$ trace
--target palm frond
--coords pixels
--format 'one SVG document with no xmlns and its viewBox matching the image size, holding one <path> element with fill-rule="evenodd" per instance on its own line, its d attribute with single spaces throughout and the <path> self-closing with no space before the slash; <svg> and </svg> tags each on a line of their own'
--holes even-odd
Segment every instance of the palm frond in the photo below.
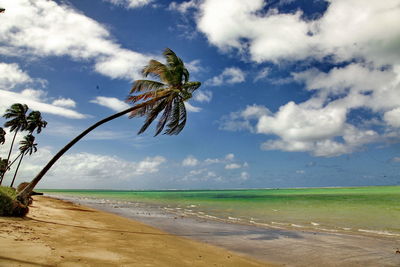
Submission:
<svg viewBox="0 0 400 267">
<path fill-rule="evenodd" d="M 146 78 L 149 74 L 158 77 L 159 79 L 165 83 L 170 83 L 171 79 L 172 79 L 172 75 L 168 67 L 160 62 L 155 60 L 150 60 L 148 65 L 143 68 L 142 73 Z"/>
<path fill-rule="evenodd" d="M 164 99 L 165 100 L 160 101 L 151 111 L 148 115 L 145 122 L 141 128 L 138 133 L 139 134 L 143 133 L 156 118 L 160 112 L 164 109 L 167 103 L 168 102 Z"/>
<path fill-rule="evenodd" d="M 167 122 L 171 112 L 172 106 L 173 101 L 168 101 L 168 102 L 164 110 L 163 114 L 160 119 L 158 123 L 156 128 L 156 132 L 154 136 L 156 136 L 161 133 L 161 132 L 165 126 Z"/>
<path fill-rule="evenodd" d="M 187 82 L 185 83 L 184 83 L 182 87 L 189 92 L 192 93 L 196 90 L 201 86 L 201 83 L 199 82 Z"/>
<path fill-rule="evenodd" d="M 130 92 L 131 94 L 134 93 L 146 91 L 150 91 L 157 90 L 164 87 L 166 85 L 160 82 L 149 80 L 136 80 L 133 84 Z"/>
</svg>

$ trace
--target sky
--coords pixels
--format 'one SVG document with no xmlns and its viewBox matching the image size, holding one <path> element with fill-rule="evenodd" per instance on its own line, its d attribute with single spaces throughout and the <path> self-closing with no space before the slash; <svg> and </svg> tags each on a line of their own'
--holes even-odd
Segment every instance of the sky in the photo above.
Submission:
<svg viewBox="0 0 400 267">
<path fill-rule="evenodd" d="M 163 61 L 162 50 L 170 47 L 185 63 L 190 72 L 192 81 L 201 81 L 202 85 L 187 104 L 188 121 L 184 130 L 177 136 L 155 135 L 152 126 L 143 135 L 136 135 L 144 119 L 124 116 L 98 128 L 78 143 L 54 165 L 39 184 L 39 188 L 108 189 L 204 189 L 400 185 L 400 0 L 297 0 L 201 0 L 179 1 L 144 0 L 1 0 L 0 5 L 7 10 L 0 14 L 0 115 L 14 103 L 25 103 L 33 110 L 40 110 L 48 125 L 36 138 L 39 151 L 23 160 L 16 182 L 30 181 L 56 152 L 80 132 L 102 118 L 129 107 L 125 101 L 133 81 L 142 78 L 140 72 L 150 59 Z M 0 156 L 6 157 L 13 134 L 8 132 L 6 143 L 0 147 Z M 5 176 L 5 186 L 11 182 L 13 170 Z M 19 154 L 15 147 L 12 158 Z M 18 134 L 19 141 L 26 132 Z"/>
</svg>

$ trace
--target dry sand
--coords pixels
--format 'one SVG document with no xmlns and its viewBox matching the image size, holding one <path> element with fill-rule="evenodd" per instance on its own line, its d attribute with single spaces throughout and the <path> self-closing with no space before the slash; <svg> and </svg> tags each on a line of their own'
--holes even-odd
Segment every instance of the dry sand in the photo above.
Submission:
<svg viewBox="0 0 400 267">
<path fill-rule="evenodd" d="M 67 202 L 46 197 L 37 196 L 28 216 L 24 219 L 0 217 L 0 266 L 271 266 L 271 265 L 236 254 L 222 248 L 172 235 L 147 225 L 123 217 Z"/>
</svg>

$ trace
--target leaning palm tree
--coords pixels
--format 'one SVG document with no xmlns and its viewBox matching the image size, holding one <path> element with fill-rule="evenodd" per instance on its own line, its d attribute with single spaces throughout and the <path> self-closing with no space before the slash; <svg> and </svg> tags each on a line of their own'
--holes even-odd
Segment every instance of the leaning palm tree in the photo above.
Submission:
<svg viewBox="0 0 400 267">
<path fill-rule="evenodd" d="M 13 187 L 14 183 L 16 177 L 21 163 L 24 156 L 25 155 L 29 154 L 30 155 L 33 153 L 37 152 L 37 143 L 35 143 L 35 138 L 33 135 L 29 134 L 29 135 L 23 137 L 25 138 L 21 141 L 20 142 L 20 148 L 19 146 L 20 154 L 20 159 L 19 161 L 11 183 L 10 187 Z"/>
<path fill-rule="evenodd" d="M 15 132 L 11 144 L 7 159 L 7 163 L 9 161 L 17 133 L 21 130 L 25 130 L 27 126 L 27 123 L 26 114 L 28 110 L 28 106 L 25 104 L 15 103 L 17 104 L 13 104 L 10 108 L 6 110 L 6 113 L 2 116 L 7 119 L 11 119 L 4 124 L 5 127 L 10 127 L 10 132 Z M 0 178 L 0 186 L 2 182 L 4 177 L 4 172 Z"/>
<path fill-rule="evenodd" d="M 79 135 L 64 147 L 50 160 L 25 189 L 18 194 L 18 200 L 24 204 L 28 203 L 29 196 L 37 184 L 58 159 L 71 147 L 88 133 L 99 126 L 109 121 L 124 115 L 130 113 L 130 117 L 146 116 L 145 122 L 137 134 L 142 134 L 161 112 L 162 114 L 157 124 L 155 136 L 162 132 L 165 127 L 164 134 L 171 135 L 175 135 L 182 131 L 186 122 L 186 111 L 184 102 L 191 98 L 194 91 L 200 87 L 201 82 L 189 82 L 189 72 L 185 67 L 183 61 L 171 50 L 167 48 L 163 53 L 166 60 L 166 65 L 156 60 L 150 60 L 147 66 L 144 67 L 142 73 L 145 77 L 151 76 L 159 81 L 149 80 L 138 80 L 134 82 L 127 101 L 134 106 L 108 117 L 98 122 L 91 126 Z"/>
<path fill-rule="evenodd" d="M 27 117 L 27 125 L 26 130 L 30 133 L 32 134 L 35 131 L 35 129 L 38 134 L 42 131 L 42 128 L 44 128 L 47 126 L 47 122 L 42 119 L 41 112 L 39 111 L 32 111 Z"/>
<path fill-rule="evenodd" d="M 0 144 L 4 144 L 5 142 L 5 138 L 6 132 L 2 129 L 4 128 L 0 127 Z"/>
</svg>

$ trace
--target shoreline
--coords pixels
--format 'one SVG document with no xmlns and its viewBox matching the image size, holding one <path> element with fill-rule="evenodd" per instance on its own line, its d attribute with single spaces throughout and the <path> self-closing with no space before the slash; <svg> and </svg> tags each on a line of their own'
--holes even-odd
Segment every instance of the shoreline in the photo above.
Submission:
<svg viewBox="0 0 400 267">
<path fill-rule="evenodd" d="M 331 266 L 400 266 L 400 255 L 395 253 L 400 245 L 400 238 L 376 236 L 372 234 L 357 234 L 338 232 L 333 233 L 303 229 L 287 229 L 280 227 L 262 227 L 251 225 L 192 217 L 182 216 L 169 212 L 132 205 L 128 207 L 107 201 L 99 202 L 99 200 L 81 197 L 69 197 L 57 195 L 51 197 L 56 197 L 82 205 L 88 206 L 125 217 L 133 219 L 175 235 L 188 238 L 218 246 L 258 260 L 291 266 L 318 266 L 322 265 Z"/>
<path fill-rule="evenodd" d="M 0 266 L 274 266 L 268 263 L 259 261 L 215 246 L 167 233 L 151 226 L 121 216 L 62 200 L 45 196 L 34 196 L 34 201 L 27 218 L 0 217 Z"/>
</svg>

